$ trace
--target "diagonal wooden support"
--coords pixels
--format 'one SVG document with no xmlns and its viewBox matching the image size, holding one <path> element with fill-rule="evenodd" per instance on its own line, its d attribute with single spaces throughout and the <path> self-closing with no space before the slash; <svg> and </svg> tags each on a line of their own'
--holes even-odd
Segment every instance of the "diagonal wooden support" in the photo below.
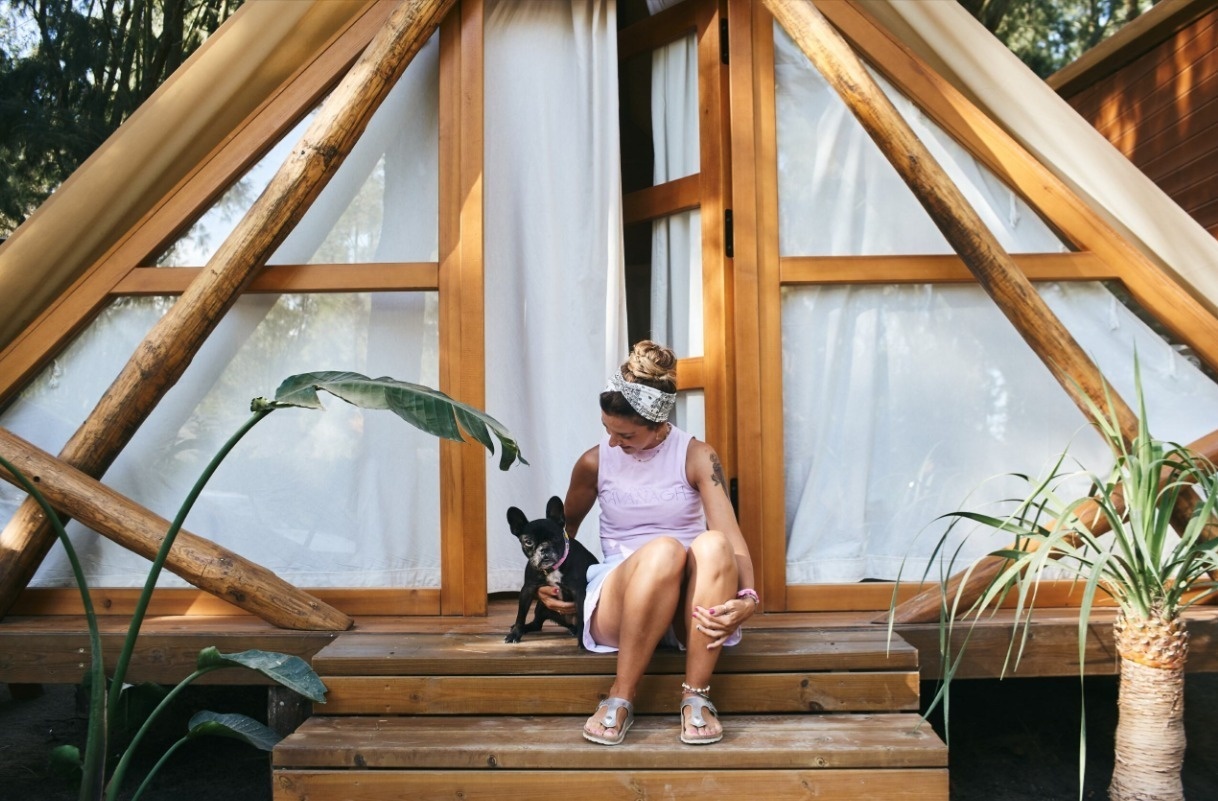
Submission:
<svg viewBox="0 0 1218 801">
<path fill-rule="evenodd" d="M 364 131 L 370 118 L 452 6 L 455 0 L 405 0 L 395 11 L 320 110 L 316 118 L 268 186 L 193 283 L 150 332 L 98 404 L 62 451 L 59 458 L 91 476 L 100 477 L 167 391 L 174 385 L 214 328 L 262 266 L 293 229 Z M 27 499 L 0 534 L 0 616 L 5 615 L 34 574 L 55 538 L 36 503 Z"/>
<path fill-rule="evenodd" d="M 271 571 L 186 530 L 180 531 L 166 560 L 166 568 L 200 588 L 283 629 L 319 631 L 341 631 L 350 628 L 353 622 L 349 616 L 287 583 Z M 0 455 L 32 481 L 55 509 L 77 520 L 110 539 L 148 559 L 154 558 L 171 523 L 4 429 L 0 428 Z M 0 478 L 17 484 L 7 471 L 0 467 Z"/>
<path fill-rule="evenodd" d="M 1139 421 L 1133 411 L 1105 381 L 1099 370 L 1021 272 L 960 191 L 874 81 L 850 46 L 809 0 L 763 0 L 767 8 L 851 110 L 930 215 L 933 221 L 985 290 L 1087 418 L 1091 420 L 1089 402 L 1102 409 L 1111 409 L 1127 444 L 1135 440 Z M 1173 519 L 1187 519 L 1200 501 L 1195 492 L 1182 492 Z"/>
</svg>

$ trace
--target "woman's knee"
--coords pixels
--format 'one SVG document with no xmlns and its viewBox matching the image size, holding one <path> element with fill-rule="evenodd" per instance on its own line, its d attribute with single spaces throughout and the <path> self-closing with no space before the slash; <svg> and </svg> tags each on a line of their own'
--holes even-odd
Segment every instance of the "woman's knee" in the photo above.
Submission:
<svg viewBox="0 0 1218 801">
<path fill-rule="evenodd" d="M 681 575 L 685 569 L 686 551 L 681 542 L 672 537 L 662 536 L 650 541 L 634 555 L 638 562 L 634 574 L 664 580 Z"/>
<path fill-rule="evenodd" d="M 694 539 L 690 547 L 690 551 L 695 562 L 700 565 L 720 567 L 735 566 L 735 554 L 731 541 L 723 532 L 716 530 L 708 530 Z"/>
</svg>

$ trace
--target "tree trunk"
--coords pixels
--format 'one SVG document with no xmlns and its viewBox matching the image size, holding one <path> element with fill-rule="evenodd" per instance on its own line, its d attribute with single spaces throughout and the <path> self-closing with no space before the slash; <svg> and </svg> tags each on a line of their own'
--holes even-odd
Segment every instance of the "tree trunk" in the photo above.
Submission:
<svg viewBox="0 0 1218 801">
<path fill-rule="evenodd" d="M 1120 663 L 1119 712 L 1115 741 L 1115 766 L 1109 792 L 1110 801 L 1184 801 L 1181 773 L 1185 749 L 1183 718 L 1184 665 L 1187 657 L 1188 635 L 1183 619 L 1175 616 L 1167 617 L 1157 613 L 1147 620 L 1128 619 L 1122 611 L 1114 626 Z"/>
</svg>

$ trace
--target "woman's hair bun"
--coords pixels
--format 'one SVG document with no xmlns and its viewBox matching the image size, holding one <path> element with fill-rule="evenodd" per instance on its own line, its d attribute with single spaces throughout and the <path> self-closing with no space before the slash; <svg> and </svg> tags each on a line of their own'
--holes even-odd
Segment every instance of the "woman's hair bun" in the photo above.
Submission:
<svg viewBox="0 0 1218 801">
<path fill-rule="evenodd" d="M 627 361 L 622 367 L 623 377 L 653 386 L 665 392 L 676 392 L 676 370 L 677 358 L 672 350 L 650 340 L 641 340 L 634 345 Z"/>
</svg>

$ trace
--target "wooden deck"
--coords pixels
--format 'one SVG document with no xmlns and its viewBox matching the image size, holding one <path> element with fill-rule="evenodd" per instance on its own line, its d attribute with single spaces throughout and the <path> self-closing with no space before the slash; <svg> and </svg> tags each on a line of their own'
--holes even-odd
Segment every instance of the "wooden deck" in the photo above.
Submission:
<svg viewBox="0 0 1218 801">
<path fill-rule="evenodd" d="M 331 632 L 302 632 L 277 629 L 251 616 L 158 615 L 147 618 L 128 680 L 174 683 L 192 671 L 199 649 L 213 644 L 225 653 L 257 648 L 295 654 L 309 659 L 339 635 Z M 88 645 L 83 618 L 76 615 L 12 616 L 0 622 L 0 683 L 78 683 L 86 670 Z M 1069 676 L 1078 674 L 1077 611 L 1072 609 L 1038 609 L 1018 670 L 1006 669 L 1007 676 Z M 514 615 L 514 602 L 495 600 L 487 618 L 356 616 L 356 626 L 347 636 L 450 632 L 492 635 L 506 634 Z M 957 676 L 964 678 L 1000 677 L 1010 641 L 1011 614 L 1005 613 L 981 621 L 973 633 Z M 834 631 L 885 629 L 872 621 L 880 612 L 835 612 L 765 614 L 750 620 L 749 629 L 775 631 L 795 629 Z M 1191 635 L 1189 672 L 1218 672 L 1218 607 L 1208 606 L 1188 611 Z M 1088 629 L 1085 670 L 1089 674 L 1114 674 L 1117 666 L 1110 625 L 1112 610 L 1097 610 Z M 896 633 L 917 649 L 922 679 L 935 679 L 940 669 L 938 625 L 899 626 Z M 102 616 L 103 645 L 109 657 L 115 655 L 127 627 L 125 616 Z M 258 678 L 240 671 L 217 671 L 206 678 L 215 683 L 258 683 Z"/>
<path fill-rule="evenodd" d="M 898 637 L 890 643 L 882 628 L 756 630 L 721 657 L 713 683 L 713 700 L 726 719 L 722 744 L 695 748 L 679 742 L 677 710 L 685 656 L 672 648 L 656 651 L 635 699 L 636 721 L 622 745 L 610 748 L 585 742 L 578 730 L 612 683 L 616 655 L 582 653 L 567 633 L 553 627 L 514 645 L 503 642 L 503 632 L 405 633 L 345 633 L 316 654 L 312 662 L 328 688 L 327 703 L 276 748 L 272 757 L 274 797 L 279 801 L 379 801 L 383 799 L 529 799 L 557 795 L 603 799 L 669 798 L 856 798 L 874 801 L 948 801 L 947 748 L 929 725 L 920 725 L 917 651 Z"/>
</svg>

